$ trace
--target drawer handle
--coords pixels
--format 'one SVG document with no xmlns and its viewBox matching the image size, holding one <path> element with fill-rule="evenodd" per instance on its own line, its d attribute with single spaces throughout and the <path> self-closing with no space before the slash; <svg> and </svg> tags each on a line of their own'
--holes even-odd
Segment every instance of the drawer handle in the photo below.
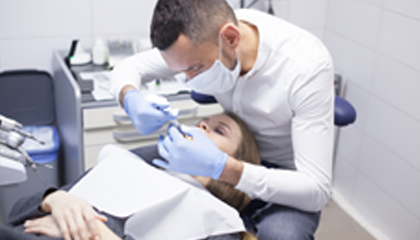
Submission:
<svg viewBox="0 0 420 240">
<path fill-rule="evenodd" d="M 131 121 L 128 115 L 114 113 L 113 116 L 113 120 L 118 124 L 124 124 L 131 123 Z"/>
<path fill-rule="evenodd" d="M 196 105 L 195 107 L 188 109 L 181 109 L 179 113 L 180 118 L 182 116 L 195 116 L 197 112 L 197 108 L 198 108 Z"/>
<path fill-rule="evenodd" d="M 113 136 L 116 141 L 121 142 L 130 142 L 137 141 L 140 137 L 141 139 L 142 135 L 136 131 L 126 132 L 113 131 Z"/>
<path fill-rule="evenodd" d="M 118 124 L 124 124 L 131 123 L 131 121 L 128 115 L 122 114 L 114 113 L 113 117 L 114 121 Z M 193 107 L 195 108 L 187 109 L 181 109 L 179 113 L 179 117 L 184 117 L 182 116 L 190 115 L 194 116 L 195 115 L 197 111 L 197 107 Z"/>
<path fill-rule="evenodd" d="M 123 132 L 115 130 L 113 132 L 113 136 L 116 141 L 121 142 L 127 143 L 128 142 L 139 142 L 145 140 L 156 139 L 160 136 L 159 135 L 166 133 L 166 129 L 162 128 L 161 129 L 157 131 L 152 134 L 148 135 L 141 135 L 139 132 L 135 131 Z"/>
</svg>

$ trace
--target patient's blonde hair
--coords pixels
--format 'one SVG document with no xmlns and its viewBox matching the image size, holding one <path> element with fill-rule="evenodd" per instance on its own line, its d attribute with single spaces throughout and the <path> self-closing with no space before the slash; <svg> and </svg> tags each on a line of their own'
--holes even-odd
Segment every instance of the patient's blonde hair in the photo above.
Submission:
<svg viewBox="0 0 420 240">
<path fill-rule="evenodd" d="M 223 113 L 234 120 L 239 126 L 242 136 L 240 143 L 236 151 L 232 157 L 252 164 L 259 165 L 261 161 L 258 148 L 255 140 L 250 130 L 246 124 L 235 114 L 227 111 Z M 205 187 L 215 196 L 236 209 L 240 212 L 249 204 L 251 200 L 249 196 L 243 192 L 226 183 L 212 179 L 211 178 Z M 256 237 L 248 233 L 243 232 L 245 233 L 241 233 L 241 238 L 244 240 L 258 239 Z"/>
<path fill-rule="evenodd" d="M 258 165 L 260 164 L 260 160 L 259 151 L 257 145 L 253 136 L 247 125 L 235 114 L 227 111 L 223 113 L 236 122 L 239 126 L 242 137 L 238 147 L 232 157 L 242 161 L 247 162 Z M 248 195 L 228 184 L 223 182 L 211 179 L 205 186 L 211 193 L 229 205 L 233 207 L 239 211 L 241 211 L 248 205 L 251 200 Z"/>
</svg>

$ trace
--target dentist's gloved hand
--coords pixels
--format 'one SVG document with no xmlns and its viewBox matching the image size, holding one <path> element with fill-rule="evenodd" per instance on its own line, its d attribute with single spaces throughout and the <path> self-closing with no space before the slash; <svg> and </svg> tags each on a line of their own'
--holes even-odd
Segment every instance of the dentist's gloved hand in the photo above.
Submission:
<svg viewBox="0 0 420 240">
<path fill-rule="evenodd" d="M 129 91 L 128 91 L 124 97 L 124 108 L 126 112 L 129 116 L 133 124 L 136 128 L 142 135 L 146 135 L 152 133 L 160 128 L 170 120 L 176 119 L 179 113 L 179 110 L 169 110 L 169 103 L 166 98 L 151 93 L 143 92 L 134 89 Z"/>
<path fill-rule="evenodd" d="M 155 159 L 152 161 L 156 165 L 166 169 L 176 171 L 182 173 L 200 176 L 209 176 L 216 180 L 219 178 L 224 168 L 228 158 L 227 154 L 223 152 L 203 133 L 198 128 L 182 126 L 182 130 L 194 139 L 191 140 L 187 139 L 177 130 L 177 128 L 170 125 L 167 135 L 164 139 L 161 135 L 158 144 L 158 150 L 161 156 L 167 160 Z"/>
</svg>

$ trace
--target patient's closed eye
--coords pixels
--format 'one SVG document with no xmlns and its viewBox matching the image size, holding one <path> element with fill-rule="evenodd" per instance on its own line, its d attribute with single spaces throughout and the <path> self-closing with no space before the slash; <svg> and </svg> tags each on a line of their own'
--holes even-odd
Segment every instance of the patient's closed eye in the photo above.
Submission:
<svg viewBox="0 0 420 240">
<path fill-rule="evenodd" d="M 222 127 L 216 127 L 214 131 L 219 134 L 221 135 L 225 135 L 222 129 L 220 128 Z"/>
<path fill-rule="evenodd" d="M 203 130 L 207 133 L 209 133 L 213 132 L 221 136 L 225 137 L 229 137 L 231 129 L 229 125 L 223 121 L 212 121 L 208 118 L 205 118 L 198 122 L 196 126 L 197 127 Z"/>
<path fill-rule="evenodd" d="M 216 126 L 214 131 L 219 134 L 224 136 L 229 137 L 231 130 L 230 126 L 226 123 L 222 121 L 220 121 Z"/>
</svg>

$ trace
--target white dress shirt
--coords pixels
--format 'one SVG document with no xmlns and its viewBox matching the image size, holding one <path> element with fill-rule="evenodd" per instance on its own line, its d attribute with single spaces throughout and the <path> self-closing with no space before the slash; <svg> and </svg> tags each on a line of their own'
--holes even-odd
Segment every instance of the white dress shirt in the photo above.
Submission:
<svg viewBox="0 0 420 240">
<path fill-rule="evenodd" d="M 236 11 L 237 18 L 256 26 L 259 36 L 259 46 L 257 59 L 252 69 L 246 74 L 238 78 L 233 90 L 214 96 L 224 109 L 234 112 L 246 122 L 256 138 L 262 160 L 276 164 L 283 169 L 270 169 L 245 163 L 242 175 L 236 187 L 252 197 L 308 211 L 320 211 L 329 200 L 332 177 L 332 161 L 334 130 L 333 121 L 334 94 L 333 89 L 333 65 L 329 52 L 319 40 L 308 32 L 283 20 L 255 10 L 242 9 Z M 117 100 L 121 88 L 128 84 L 138 87 L 142 82 L 174 74 L 165 63 L 158 50 L 154 49 L 134 56 L 116 66 L 112 82 L 112 90 Z"/>
</svg>

